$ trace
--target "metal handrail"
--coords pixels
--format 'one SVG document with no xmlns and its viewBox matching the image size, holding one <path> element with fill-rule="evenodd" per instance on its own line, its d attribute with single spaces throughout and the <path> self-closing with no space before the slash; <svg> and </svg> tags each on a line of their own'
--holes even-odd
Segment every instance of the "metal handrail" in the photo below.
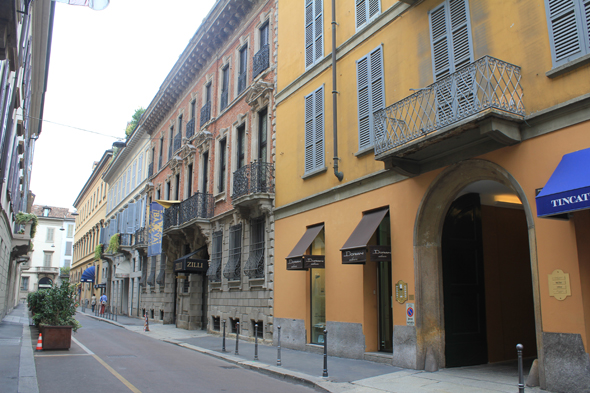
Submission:
<svg viewBox="0 0 590 393">
<path fill-rule="evenodd" d="M 195 120 L 194 118 L 188 121 L 186 125 L 186 138 L 190 138 L 194 135 L 195 131 Z"/>
<path fill-rule="evenodd" d="M 182 137 L 181 133 L 179 133 L 175 135 L 173 143 L 174 143 L 173 149 L 175 153 L 177 151 L 181 148 L 182 142 Z"/>
<path fill-rule="evenodd" d="M 253 79 L 269 67 L 269 62 L 270 46 L 267 44 L 262 46 L 258 52 L 254 55 L 253 62 Z"/>
<path fill-rule="evenodd" d="M 205 103 L 201 109 L 200 116 L 200 127 L 201 127 L 209 121 L 211 117 L 211 102 L 209 101 Z"/>
<path fill-rule="evenodd" d="M 257 193 L 274 193 L 274 165 L 266 162 L 257 162 L 255 161 L 235 171 L 233 177 L 233 189 L 232 200 L 248 194 Z"/>
<path fill-rule="evenodd" d="M 443 78 L 396 103 L 375 113 L 375 155 L 380 154 L 488 109 L 494 109 L 520 116 L 524 116 L 523 92 L 521 84 L 521 68 L 489 56 L 485 56 L 480 59 Z"/>
</svg>

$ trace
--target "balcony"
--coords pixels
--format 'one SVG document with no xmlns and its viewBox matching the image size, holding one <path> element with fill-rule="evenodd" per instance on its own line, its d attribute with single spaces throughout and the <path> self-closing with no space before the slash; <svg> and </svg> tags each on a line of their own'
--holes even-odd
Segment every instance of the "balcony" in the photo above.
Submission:
<svg viewBox="0 0 590 393">
<path fill-rule="evenodd" d="M 521 138 L 519 124 L 524 121 L 525 110 L 523 102 L 520 67 L 502 61 L 491 57 L 486 56 L 471 64 L 392 105 L 375 113 L 375 159 L 384 161 L 387 167 L 405 175 L 410 176 L 445 165 L 454 160 L 467 158 L 520 142 Z"/>
<path fill-rule="evenodd" d="M 46 274 L 58 274 L 59 272 L 59 267 L 41 266 L 34 266 L 36 267 L 32 267 L 29 269 L 29 273 Z"/>
<path fill-rule="evenodd" d="M 146 247 L 147 245 L 147 231 L 145 227 L 141 228 L 140 228 L 135 232 L 134 239 L 134 246 L 139 247 Z"/>
<path fill-rule="evenodd" d="M 270 51 L 269 48 L 269 44 L 262 46 L 260 50 L 256 53 L 253 59 L 253 79 L 269 67 L 269 55 Z"/>
<path fill-rule="evenodd" d="M 201 127 L 209 121 L 211 117 L 211 102 L 209 101 L 201 108 L 200 117 L 200 127 Z"/>
<path fill-rule="evenodd" d="M 165 209 L 164 214 L 164 221 L 163 226 L 165 230 L 169 228 L 185 224 L 196 219 L 204 219 L 206 220 L 213 217 L 214 201 L 214 197 L 210 194 L 205 194 L 197 192 L 192 196 L 178 204 L 174 204 L 169 208 Z"/>
<path fill-rule="evenodd" d="M 125 234 L 121 233 L 120 236 L 120 246 L 131 246 L 132 244 L 132 234 Z"/>
<path fill-rule="evenodd" d="M 194 118 L 188 121 L 186 125 L 186 137 L 187 139 L 192 137 L 195 133 L 195 120 Z"/>
<path fill-rule="evenodd" d="M 179 133 L 175 135 L 173 143 L 173 148 L 174 152 L 178 151 L 181 147 L 182 143 L 182 137 L 181 133 Z"/>
<path fill-rule="evenodd" d="M 220 107 L 220 111 L 223 111 L 228 105 L 228 90 L 225 90 L 221 92 L 221 98 Z"/>
<path fill-rule="evenodd" d="M 153 176 L 154 172 L 154 164 L 152 161 L 148 166 L 148 178 L 151 178 Z"/>
<path fill-rule="evenodd" d="M 238 95 L 242 93 L 245 90 L 246 86 L 247 78 L 247 74 L 246 72 L 242 72 L 244 73 L 238 75 Z"/>
<path fill-rule="evenodd" d="M 233 172 L 233 188 L 232 201 L 233 205 L 247 205 L 261 199 L 271 199 L 274 192 L 274 168 L 273 164 L 262 162 L 253 162 Z"/>
</svg>

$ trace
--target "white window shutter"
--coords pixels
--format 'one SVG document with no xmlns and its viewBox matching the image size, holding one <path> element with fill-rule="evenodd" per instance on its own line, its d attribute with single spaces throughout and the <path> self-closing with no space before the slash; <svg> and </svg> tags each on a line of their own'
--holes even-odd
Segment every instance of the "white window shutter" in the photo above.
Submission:
<svg viewBox="0 0 590 393">
<path fill-rule="evenodd" d="M 370 117 L 369 80 L 369 64 L 368 57 L 366 56 L 357 61 L 357 87 L 359 134 L 359 150 L 371 146 Z"/>
<path fill-rule="evenodd" d="M 369 20 L 370 20 L 379 14 L 380 14 L 380 1 L 382 0 L 368 0 L 368 4 L 369 8 L 368 10 Z"/>
<path fill-rule="evenodd" d="M 314 155 L 315 161 L 314 165 L 315 169 L 318 169 L 324 167 L 324 92 L 323 87 L 315 91 L 315 138 Z"/>
<path fill-rule="evenodd" d="M 356 0 L 356 27 L 357 29 L 367 23 L 366 0 Z"/>
<path fill-rule="evenodd" d="M 323 0 L 315 0 L 314 24 L 314 28 L 315 32 L 314 37 L 315 43 L 314 41 L 315 59 L 317 61 L 323 57 Z"/>
<path fill-rule="evenodd" d="M 306 0 L 305 7 L 305 64 L 306 68 L 310 66 L 314 63 L 314 7 L 313 0 Z"/>
<path fill-rule="evenodd" d="M 313 149 L 314 141 L 314 93 L 313 93 L 305 97 L 305 172 L 309 172 L 313 170 L 314 166 L 314 147 Z"/>
</svg>

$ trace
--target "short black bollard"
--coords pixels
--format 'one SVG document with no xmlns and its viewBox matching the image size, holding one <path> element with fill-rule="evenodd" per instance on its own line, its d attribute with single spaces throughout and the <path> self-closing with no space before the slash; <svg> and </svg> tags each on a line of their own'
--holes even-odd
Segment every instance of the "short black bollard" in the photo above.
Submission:
<svg viewBox="0 0 590 393">
<path fill-rule="evenodd" d="M 522 353 L 523 349 L 523 345 L 521 344 L 517 344 L 516 346 L 518 358 L 518 363 L 519 383 L 518 385 L 519 389 L 519 393 L 524 393 L 525 391 L 524 383 L 523 364 Z"/>
<path fill-rule="evenodd" d="M 281 366 L 281 338 L 280 334 L 281 330 L 281 326 L 278 326 L 278 338 L 277 357 L 277 366 Z"/>
<path fill-rule="evenodd" d="M 328 377 L 327 357 L 327 340 L 328 342 L 327 335 L 328 331 L 326 330 L 324 330 L 324 367 L 322 376 L 324 377 Z"/>
<path fill-rule="evenodd" d="M 255 323 L 255 349 L 254 360 L 258 360 L 258 325 L 259 324 Z"/>
<path fill-rule="evenodd" d="M 236 322 L 236 340 L 235 355 L 239 355 L 238 347 L 239 341 L 239 337 L 240 323 L 238 322 Z"/>
<path fill-rule="evenodd" d="M 225 344 L 226 344 L 225 338 L 226 330 L 226 322 L 227 321 L 223 320 L 223 330 L 222 347 L 222 352 L 226 352 L 226 348 Z"/>
</svg>

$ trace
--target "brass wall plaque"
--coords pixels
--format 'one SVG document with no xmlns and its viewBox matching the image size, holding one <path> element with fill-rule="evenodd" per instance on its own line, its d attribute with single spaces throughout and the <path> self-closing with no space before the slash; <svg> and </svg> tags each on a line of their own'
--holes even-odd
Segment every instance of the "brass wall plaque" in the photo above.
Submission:
<svg viewBox="0 0 590 393">
<path fill-rule="evenodd" d="M 396 301 L 400 303 L 401 304 L 405 303 L 408 299 L 408 284 L 400 280 L 395 285 L 395 295 Z"/>
<path fill-rule="evenodd" d="M 565 300 L 566 296 L 571 296 L 571 290 L 569 277 L 569 273 L 565 273 L 561 270 L 557 269 L 548 275 L 549 283 L 549 295 L 554 297 L 558 300 Z"/>
</svg>

